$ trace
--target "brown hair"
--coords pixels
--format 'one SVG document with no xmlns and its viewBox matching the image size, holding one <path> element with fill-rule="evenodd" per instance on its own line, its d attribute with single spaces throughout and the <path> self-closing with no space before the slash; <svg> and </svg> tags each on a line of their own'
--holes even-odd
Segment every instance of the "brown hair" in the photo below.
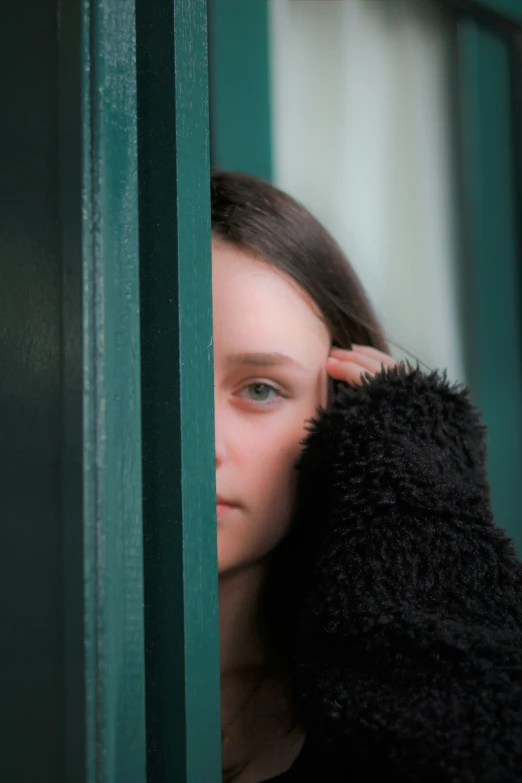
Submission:
<svg viewBox="0 0 522 783">
<path fill-rule="evenodd" d="M 388 353 L 387 342 L 363 287 L 345 255 L 330 234 L 307 209 L 291 197 L 267 182 L 248 173 L 216 171 L 211 174 L 211 221 L 213 237 L 254 255 L 264 262 L 293 278 L 310 297 L 330 332 L 332 345 L 349 349 L 352 343 L 368 345 Z M 295 561 L 302 551 L 294 543 L 295 535 L 289 535 L 273 555 L 262 603 L 262 625 L 275 653 L 274 667 L 288 681 L 292 680 L 291 654 L 292 614 L 299 592 L 299 570 L 305 566 Z M 224 780 L 233 780 L 240 770 L 224 770 Z M 299 720 L 295 703 L 290 690 L 289 697 L 295 719 Z M 331 381 L 329 404 L 335 387 Z"/>
<path fill-rule="evenodd" d="M 320 312 L 330 332 L 333 345 L 342 348 L 350 348 L 352 342 L 372 346 L 387 353 L 388 345 L 363 287 L 345 255 L 333 238 L 317 219 L 297 201 L 269 183 L 250 174 L 239 172 L 213 171 L 211 177 L 211 220 L 213 236 L 253 254 L 293 278 L 311 298 Z"/>
</svg>

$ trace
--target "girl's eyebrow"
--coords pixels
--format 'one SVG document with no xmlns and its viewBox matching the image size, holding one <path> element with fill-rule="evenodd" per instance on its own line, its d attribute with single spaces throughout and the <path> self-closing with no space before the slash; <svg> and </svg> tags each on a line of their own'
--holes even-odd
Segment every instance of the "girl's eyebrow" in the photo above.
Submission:
<svg viewBox="0 0 522 783">
<path fill-rule="evenodd" d="M 269 367 L 277 366 L 284 367 L 288 367 L 300 370 L 306 371 L 306 369 L 301 363 L 287 355 L 277 352 L 258 352 L 254 353 L 240 353 L 227 356 L 227 365 L 232 366 L 240 365 L 243 366 Z"/>
</svg>

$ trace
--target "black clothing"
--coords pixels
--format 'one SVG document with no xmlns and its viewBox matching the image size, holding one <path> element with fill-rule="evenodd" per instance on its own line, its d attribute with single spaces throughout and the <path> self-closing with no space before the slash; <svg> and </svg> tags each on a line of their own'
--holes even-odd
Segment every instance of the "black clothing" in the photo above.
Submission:
<svg viewBox="0 0 522 783">
<path fill-rule="evenodd" d="M 311 422 L 299 466 L 299 562 L 307 563 L 302 573 L 288 576 L 298 584 L 299 596 L 294 656 L 296 693 L 308 739 L 292 770 L 273 780 L 283 783 L 355 781 L 445 783 L 520 783 L 522 779 L 522 563 L 517 558 L 512 540 L 493 523 L 485 467 L 484 427 L 464 385 L 450 384 L 445 376 L 402 365 L 363 379 L 362 387 L 339 384 L 331 411 L 321 410 Z M 336 768 L 338 777 L 313 773 L 313 762 L 321 756 Z"/>
<path fill-rule="evenodd" d="M 329 763 L 328 756 L 319 752 L 312 744 L 309 740 L 306 740 L 302 749 L 299 755 L 289 770 L 276 777 L 264 782 L 265 783 L 303 783 L 303 781 L 315 781 L 327 783 L 334 783 L 338 779 L 335 777 L 336 771 Z"/>
</svg>

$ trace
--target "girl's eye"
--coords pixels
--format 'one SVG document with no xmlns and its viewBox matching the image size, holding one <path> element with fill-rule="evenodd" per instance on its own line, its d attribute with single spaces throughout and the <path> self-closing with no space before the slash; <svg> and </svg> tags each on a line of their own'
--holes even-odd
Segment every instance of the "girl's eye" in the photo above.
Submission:
<svg viewBox="0 0 522 783">
<path fill-rule="evenodd" d="M 283 396 L 279 390 L 269 384 L 261 382 L 254 382 L 244 387 L 241 391 L 248 390 L 253 390 L 250 399 L 250 401 L 261 404 L 269 404 L 275 401 L 275 398 L 267 399 L 267 392 L 274 392 L 276 396 L 282 398 Z"/>
</svg>

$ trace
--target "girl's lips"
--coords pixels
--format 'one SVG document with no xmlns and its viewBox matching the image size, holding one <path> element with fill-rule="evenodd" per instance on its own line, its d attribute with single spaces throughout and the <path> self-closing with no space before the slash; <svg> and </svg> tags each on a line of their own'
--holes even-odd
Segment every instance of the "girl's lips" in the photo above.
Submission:
<svg viewBox="0 0 522 783">
<path fill-rule="evenodd" d="M 216 503 L 220 505 L 224 505 L 233 506 L 237 505 L 237 504 L 230 500 L 224 497 L 219 494 L 216 494 Z"/>
<path fill-rule="evenodd" d="M 229 504 L 219 503 L 219 501 L 216 505 L 216 511 L 218 520 L 229 514 L 236 507 Z"/>
<path fill-rule="evenodd" d="M 216 494 L 216 511 L 218 520 L 219 520 L 230 514 L 232 510 L 238 507 L 238 504 L 233 501 L 226 498 L 217 493 Z"/>
</svg>

